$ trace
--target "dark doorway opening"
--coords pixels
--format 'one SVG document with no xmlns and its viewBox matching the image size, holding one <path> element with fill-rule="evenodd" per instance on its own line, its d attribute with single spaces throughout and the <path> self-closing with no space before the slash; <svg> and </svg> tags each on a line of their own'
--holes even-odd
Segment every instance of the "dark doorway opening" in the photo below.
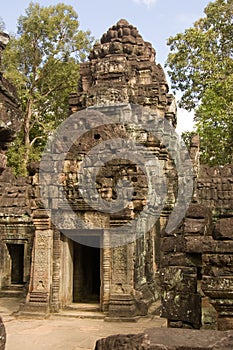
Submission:
<svg viewBox="0 0 233 350">
<path fill-rule="evenodd" d="M 74 247 L 73 264 L 74 268 L 73 281 L 73 302 L 78 303 L 99 303 L 100 299 L 100 248 L 96 248 L 80 244 L 81 243 L 74 242 Z M 100 239 L 98 236 L 96 239 Z"/>
<path fill-rule="evenodd" d="M 8 249 L 11 259 L 11 284 L 23 284 L 24 276 L 24 244 L 7 244 Z"/>
</svg>

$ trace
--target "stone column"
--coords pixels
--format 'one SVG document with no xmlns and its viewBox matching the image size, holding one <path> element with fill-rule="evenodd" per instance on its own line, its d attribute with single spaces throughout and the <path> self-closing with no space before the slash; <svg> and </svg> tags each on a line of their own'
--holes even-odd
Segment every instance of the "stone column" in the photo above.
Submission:
<svg viewBox="0 0 233 350">
<path fill-rule="evenodd" d="M 58 312 L 60 308 L 60 291 L 61 271 L 61 248 L 60 231 L 56 229 L 54 229 L 53 236 L 53 259 L 52 264 L 53 268 L 52 277 L 52 285 L 51 306 L 51 311 L 54 312 Z"/>
<path fill-rule="evenodd" d="M 137 315 L 137 309 L 134 294 L 134 251 L 135 247 L 134 243 L 132 243 L 127 245 L 118 247 L 112 248 L 112 282 L 110 290 L 109 317 L 112 320 L 116 319 L 134 320 Z"/>
<path fill-rule="evenodd" d="M 50 220 L 50 219 L 46 211 L 41 209 L 42 210 L 35 210 L 33 214 L 33 221 L 35 228 L 35 234 L 32 258 L 31 271 L 31 277 L 29 287 L 29 292 L 27 296 L 26 303 L 23 308 L 21 312 L 31 312 L 29 313 L 40 312 L 45 313 L 49 312 L 50 292 L 52 275 L 51 277 L 52 263 L 53 233 Z"/>
<path fill-rule="evenodd" d="M 100 300 L 101 304 L 101 310 L 105 312 L 108 311 L 109 305 L 111 276 L 111 249 L 109 248 L 104 248 L 102 249 L 101 260 L 101 296 Z M 104 239 L 106 239 L 106 235 L 104 232 Z"/>
</svg>

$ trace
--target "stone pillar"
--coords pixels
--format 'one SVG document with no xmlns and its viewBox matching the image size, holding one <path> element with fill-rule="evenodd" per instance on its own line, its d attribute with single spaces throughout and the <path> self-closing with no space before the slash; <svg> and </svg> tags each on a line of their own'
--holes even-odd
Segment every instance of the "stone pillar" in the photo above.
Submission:
<svg viewBox="0 0 233 350">
<path fill-rule="evenodd" d="M 127 321 L 133 321 L 137 315 L 137 311 L 136 302 L 134 295 L 134 251 L 135 247 L 133 243 L 127 245 L 118 247 L 112 248 L 112 283 L 110 291 L 109 315 L 109 319 L 112 320 L 118 319 Z"/>
<path fill-rule="evenodd" d="M 21 311 L 23 312 L 21 313 L 28 312 L 32 313 L 37 312 L 45 313 L 49 312 L 50 294 L 52 275 L 51 277 L 52 265 L 53 232 L 51 225 L 50 219 L 46 211 L 41 209 L 42 210 L 35 210 L 33 214 L 33 221 L 35 228 L 35 234 L 33 250 L 32 256 L 31 273 L 31 277 L 29 287 L 29 292 L 27 296 L 26 303 Z"/>
<path fill-rule="evenodd" d="M 101 267 L 102 265 L 101 274 L 101 296 L 100 300 L 101 304 L 101 310 L 105 312 L 108 311 L 109 305 L 110 291 L 111 271 L 111 249 L 109 248 L 103 248 L 101 258 Z M 109 238 L 108 232 L 104 232 L 104 241 L 106 245 L 108 243 L 106 242 Z"/>
<path fill-rule="evenodd" d="M 203 256 L 203 273 L 202 288 L 204 292 L 209 298 L 211 303 L 214 307 L 218 314 L 217 323 L 218 330 L 233 330 L 233 281 L 232 277 L 233 271 L 233 233 L 232 229 L 233 225 L 233 217 L 229 218 L 220 218 L 216 223 L 213 230 L 213 241 L 209 243 L 208 248 L 211 247 Z"/>
<path fill-rule="evenodd" d="M 52 277 L 52 285 L 51 306 L 51 311 L 54 312 L 58 312 L 60 308 L 60 291 L 61 271 L 61 248 L 60 231 L 56 229 L 54 229 L 53 236 L 53 260 L 52 264 L 53 268 Z"/>
</svg>

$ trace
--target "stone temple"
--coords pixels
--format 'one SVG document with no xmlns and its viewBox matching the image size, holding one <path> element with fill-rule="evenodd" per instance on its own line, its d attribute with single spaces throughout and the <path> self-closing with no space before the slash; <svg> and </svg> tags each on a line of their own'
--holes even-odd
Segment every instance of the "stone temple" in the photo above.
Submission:
<svg viewBox="0 0 233 350">
<path fill-rule="evenodd" d="M 168 233 L 165 229 L 168 219 L 174 208 L 178 192 L 178 173 L 165 145 L 149 132 L 129 123 L 123 127 L 118 124 L 92 128 L 88 116 L 94 108 L 100 113 L 130 116 L 135 115 L 134 106 L 141 106 L 152 111 L 161 120 L 165 120 L 172 127 L 176 127 L 176 106 L 174 96 L 170 93 L 163 69 L 155 60 L 156 54 L 150 43 L 144 41 L 136 28 L 123 19 L 110 28 L 94 46 L 86 63 L 82 63 L 80 69 L 80 79 L 77 83 L 77 92 L 70 96 L 68 109 L 72 113 L 83 111 L 84 122 L 90 130 L 72 145 L 64 159 L 59 185 L 54 184 L 49 166 L 51 162 L 47 164 L 48 173 L 45 178 L 50 199 L 45 211 L 39 186 L 38 165 L 32 164 L 29 168 L 29 176 L 15 178 L 6 166 L 6 149 L 18 130 L 21 116 L 18 101 L 14 90 L 1 74 L 0 97 L 1 101 L 0 148 L 1 174 L 0 179 L 0 292 L 3 296 L 13 289 L 25 292 L 25 304 L 20 306 L 19 315 L 40 313 L 45 315 L 76 306 L 80 303 L 95 303 L 108 320 L 133 320 L 148 314 L 150 306 L 157 300 L 161 300 L 161 316 L 167 318 L 169 327 L 186 328 L 233 329 L 233 285 L 232 281 L 233 263 L 233 166 L 215 167 L 199 166 L 198 161 L 199 142 L 197 137 L 193 138 L 190 150 L 190 156 L 194 169 L 194 180 L 193 197 L 185 216 L 173 231 Z M 159 219 L 154 226 L 131 242 L 124 245 L 109 247 L 102 244 L 110 239 L 108 229 L 122 227 L 140 214 L 147 200 L 148 182 L 145 175 L 133 160 L 112 160 L 98 172 L 96 187 L 100 196 L 110 202 L 116 198 L 115 184 L 121 177 L 133 184 L 133 197 L 129 206 L 117 213 L 99 212 L 85 202 L 78 188 L 77 176 L 83 159 L 93 147 L 106 140 L 122 136 L 130 136 L 158 159 L 166 179 L 167 194 Z M 84 222 L 93 224 L 93 228 L 74 227 L 70 215 L 70 207 Z M 51 157 L 55 161 L 65 151 L 58 145 Z M 80 244 L 90 236 L 97 242 L 96 247 Z M 63 224 L 62 231 L 51 219 L 51 215 Z M 7 37 L 1 34 L 0 47 L 4 49 Z M 68 130 L 67 134 L 72 138 L 74 130 Z M 61 192 L 65 193 L 66 201 L 62 201 Z"/>
</svg>

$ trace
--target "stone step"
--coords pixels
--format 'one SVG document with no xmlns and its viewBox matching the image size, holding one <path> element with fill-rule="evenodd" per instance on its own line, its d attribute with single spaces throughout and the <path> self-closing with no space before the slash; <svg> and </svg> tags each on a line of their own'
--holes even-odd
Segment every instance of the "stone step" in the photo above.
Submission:
<svg viewBox="0 0 233 350">
<path fill-rule="evenodd" d="M 141 318 L 141 316 L 127 317 L 111 317 L 107 316 L 106 318 L 105 316 L 105 321 L 108 322 L 117 322 L 117 323 L 119 322 L 134 323 L 138 322 Z"/>
<path fill-rule="evenodd" d="M 19 298 L 24 297 L 26 292 L 24 291 L 26 290 L 19 290 L 15 289 L 17 290 L 12 289 L 14 290 L 8 289 L 4 289 L 0 291 L 0 298 Z"/>
<path fill-rule="evenodd" d="M 51 319 L 59 317 L 68 317 L 73 318 L 90 319 L 103 319 L 107 316 L 104 313 L 100 312 L 83 311 L 77 310 L 63 310 L 58 313 L 51 314 L 49 318 Z"/>
<path fill-rule="evenodd" d="M 17 312 L 13 313 L 16 318 L 23 319 L 44 319 L 48 317 L 49 315 L 48 308 L 47 304 L 39 303 L 33 302 L 35 303 L 30 302 L 32 303 L 22 303 L 19 308 Z"/>
<path fill-rule="evenodd" d="M 3 292 L 4 291 L 9 291 L 7 290 L 14 291 L 12 290 L 17 291 L 24 291 L 25 289 L 25 285 L 23 284 L 11 284 L 10 286 L 6 286 L 2 287 Z"/>
<path fill-rule="evenodd" d="M 103 319 L 107 316 L 102 312 L 100 310 L 100 304 L 98 303 L 73 303 L 69 305 L 68 305 L 62 310 L 57 313 L 51 314 L 50 318 L 57 317 L 70 317 L 76 318 L 97 319 Z"/>
<path fill-rule="evenodd" d="M 66 306 L 63 311 L 74 311 L 79 312 L 77 311 L 90 312 L 100 312 L 100 305 L 97 303 L 73 303 L 71 304 Z"/>
<path fill-rule="evenodd" d="M 35 319 L 40 320 L 49 318 L 49 315 L 44 313 L 34 311 L 32 312 L 28 312 L 18 311 L 12 314 L 16 319 Z"/>
</svg>

